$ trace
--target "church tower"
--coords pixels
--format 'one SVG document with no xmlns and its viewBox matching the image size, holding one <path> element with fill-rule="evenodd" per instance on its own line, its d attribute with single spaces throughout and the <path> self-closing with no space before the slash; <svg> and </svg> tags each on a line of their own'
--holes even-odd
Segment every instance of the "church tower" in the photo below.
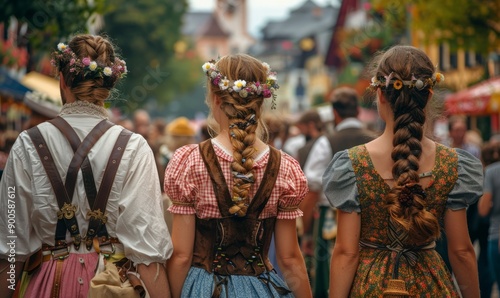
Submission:
<svg viewBox="0 0 500 298">
<path fill-rule="evenodd" d="M 254 38 L 248 33 L 248 16 L 246 0 L 216 0 L 215 13 L 219 23 L 224 30 L 230 35 L 229 46 L 231 53 L 236 53 L 247 52 L 248 48 L 255 42 Z"/>
</svg>

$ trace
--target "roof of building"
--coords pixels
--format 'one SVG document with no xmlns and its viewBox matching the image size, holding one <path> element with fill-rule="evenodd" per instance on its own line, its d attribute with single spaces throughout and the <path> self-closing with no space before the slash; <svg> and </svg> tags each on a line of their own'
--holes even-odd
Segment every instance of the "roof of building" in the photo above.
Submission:
<svg viewBox="0 0 500 298">
<path fill-rule="evenodd" d="M 331 29 L 335 25 L 336 17 L 339 8 L 329 5 L 322 7 L 316 4 L 311 0 L 307 0 L 299 7 L 291 11 L 289 17 L 282 21 L 273 21 L 268 23 L 262 30 L 264 39 L 282 39 L 297 40 L 321 31 Z"/>
<path fill-rule="evenodd" d="M 205 24 L 200 32 L 200 35 L 210 37 L 226 37 L 230 35 L 230 34 L 224 31 L 220 25 L 216 17 L 212 14 L 211 16 Z"/>
<path fill-rule="evenodd" d="M 188 36 L 199 35 L 201 30 L 213 15 L 211 12 L 187 12 L 184 16 L 182 28 L 182 34 Z"/>
<path fill-rule="evenodd" d="M 182 28 L 182 34 L 186 36 L 200 36 L 221 37 L 225 37 L 230 35 L 223 30 L 216 17 L 213 13 L 209 12 L 189 12 L 184 15 L 184 22 Z"/>
</svg>

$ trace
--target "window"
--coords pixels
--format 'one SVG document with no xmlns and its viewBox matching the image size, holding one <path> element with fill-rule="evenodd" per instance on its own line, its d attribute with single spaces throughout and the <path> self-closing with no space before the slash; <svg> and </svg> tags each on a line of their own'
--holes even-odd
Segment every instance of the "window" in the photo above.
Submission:
<svg viewBox="0 0 500 298">
<path fill-rule="evenodd" d="M 457 69 L 458 65 L 458 56 L 457 52 L 454 52 L 449 54 L 449 65 L 451 69 Z"/>
<path fill-rule="evenodd" d="M 467 51 L 465 54 L 465 63 L 466 67 L 472 67 L 476 66 L 476 59 L 475 52 L 473 51 Z"/>
<path fill-rule="evenodd" d="M 444 43 L 439 46 L 439 69 L 445 71 L 450 69 L 450 62 L 449 45 Z"/>
</svg>

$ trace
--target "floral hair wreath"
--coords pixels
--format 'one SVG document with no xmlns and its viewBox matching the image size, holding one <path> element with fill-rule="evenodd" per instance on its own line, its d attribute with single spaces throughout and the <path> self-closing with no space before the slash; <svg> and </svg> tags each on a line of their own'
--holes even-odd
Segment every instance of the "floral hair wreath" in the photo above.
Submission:
<svg viewBox="0 0 500 298">
<path fill-rule="evenodd" d="M 266 70 L 267 78 L 265 83 L 258 82 L 248 82 L 239 79 L 234 81 L 230 80 L 219 71 L 216 65 L 217 60 L 211 60 L 203 64 L 202 69 L 211 81 L 213 85 L 219 86 L 220 89 L 232 93 L 237 93 L 242 98 L 247 98 L 257 96 L 262 96 L 265 98 L 272 98 L 271 110 L 276 108 L 276 98 L 277 96 L 276 91 L 279 87 L 277 80 L 277 73 L 271 71 L 270 65 L 264 62 L 262 64 Z"/>
<path fill-rule="evenodd" d="M 370 87 L 376 89 L 380 87 L 388 88 L 392 83 L 393 89 L 400 90 L 403 86 L 407 86 L 409 88 L 416 88 L 419 90 L 421 90 L 428 86 L 431 88 L 437 83 L 440 83 L 444 81 L 444 75 L 438 72 L 434 73 L 431 78 L 423 79 L 418 79 L 412 74 L 411 80 L 400 80 L 393 77 L 395 72 L 391 72 L 388 76 L 376 77 L 377 76 L 372 77 Z"/>
<path fill-rule="evenodd" d="M 60 70 L 61 64 L 69 64 L 70 68 L 69 71 L 77 75 L 81 75 L 85 78 L 102 78 L 106 77 L 117 78 L 124 78 L 128 72 L 126 62 L 118 58 L 109 66 L 99 65 L 96 61 L 92 61 L 89 56 L 80 60 L 72 50 L 70 47 L 63 43 L 59 43 L 57 46 L 57 51 L 52 52 L 51 64 Z"/>
</svg>

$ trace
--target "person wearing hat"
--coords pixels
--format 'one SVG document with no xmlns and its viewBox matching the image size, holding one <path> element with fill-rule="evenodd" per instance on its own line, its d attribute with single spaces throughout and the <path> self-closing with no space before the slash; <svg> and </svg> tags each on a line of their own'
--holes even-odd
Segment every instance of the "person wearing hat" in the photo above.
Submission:
<svg viewBox="0 0 500 298">
<path fill-rule="evenodd" d="M 197 143 L 195 138 L 196 134 L 195 129 L 186 117 L 179 117 L 175 119 L 165 127 L 165 135 L 163 143 L 159 149 L 159 156 L 157 161 L 159 165 L 160 182 L 164 180 L 164 172 L 176 149 L 177 149 L 185 145 Z M 165 194 L 163 194 L 164 198 L 164 217 L 170 232 L 172 225 L 172 217 L 169 211 L 167 210 L 171 204 L 170 198 Z"/>
<path fill-rule="evenodd" d="M 196 132 L 192 125 L 186 117 L 178 117 L 166 126 L 165 131 L 165 135 L 164 144 L 160 148 L 160 163 L 163 169 L 165 169 L 175 150 L 183 146 L 188 144 L 192 144 L 196 143 L 195 136 Z"/>
</svg>

